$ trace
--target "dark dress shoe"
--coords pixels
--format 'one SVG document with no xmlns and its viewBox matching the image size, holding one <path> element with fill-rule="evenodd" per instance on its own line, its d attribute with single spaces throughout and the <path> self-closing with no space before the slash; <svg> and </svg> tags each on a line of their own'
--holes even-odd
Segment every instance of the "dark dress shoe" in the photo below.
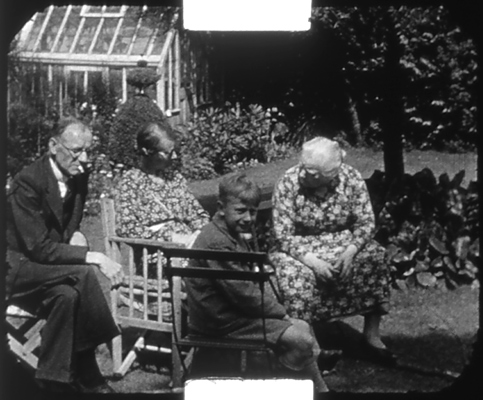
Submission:
<svg viewBox="0 0 483 400">
<path fill-rule="evenodd" d="M 81 393 L 116 393 L 116 391 L 106 382 L 101 383 L 101 384 L 89 387 L 89 386 L 82 385 L 82 384 L 78 382 L 77 384 Z"/>
<path fill-rule="evenodd" d="M 317 361 L 318 367 L 321 372 L 329 372 L 333 370 L 338 362 L 342 357 L 343 352 L 340 350 L 321 350 L 320 354 Z"/>
<path fill-rule="evenodd" d="M 370 344 L 366 340 L 362 340 L 361 342 L 364 354 L 364 358 L 370 361 L 387 366 L 393 366 L 397 364 L 397 356 L 392 352 L 386 348 L 382 348 L 376 347 Z"/>
<path fill-rule="evenodd" d="M 38 379 L 37 382 L 38 385 L 42 391 L 52 393 L 78 393 L 79 391 L 77 385 L 73 383 L 64 382 L 56 381 L 42 380 Z"/>
</svg>

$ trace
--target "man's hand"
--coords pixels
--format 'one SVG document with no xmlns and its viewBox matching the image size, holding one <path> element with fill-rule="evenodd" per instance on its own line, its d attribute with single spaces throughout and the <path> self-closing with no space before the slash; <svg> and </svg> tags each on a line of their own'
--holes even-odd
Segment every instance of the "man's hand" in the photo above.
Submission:
<svg viewBox="0 0 483 400">
<path fill-rule="evenodd" d="M 357 252 L 357 247 L 351 243 L 340 256 L 334 266 L 334 269 L 339 272 L 339 275 L 342 281 L 346 280 L 349 277 L 353 267 L 353 261 L 354 257 Z"/>
<path fill-rule="evenodd" d="M 317 255 L 313 253 L 308 253 L 303 257 L 302 262 L 309 267 L 313 271 L 317 278 L 318 278 L 325 282 L 329 282 L 333 279 L 333 275 L 331 270 L 332 268 L 330 264 L 323 260 L 317 257 Z"/>
<path fill-rule="evenodd" d="M 98 252 L 87 252 L 86 259 L 86 263 L 90 264 L 94 264 L 98 265 L 101 272 L 110 280 L 113 287 L 121 284 L 123 279 L 124 275 L 122 268 L 120 264 L 112 260 L 106 256 L 102 253 Z"/>
</svg>

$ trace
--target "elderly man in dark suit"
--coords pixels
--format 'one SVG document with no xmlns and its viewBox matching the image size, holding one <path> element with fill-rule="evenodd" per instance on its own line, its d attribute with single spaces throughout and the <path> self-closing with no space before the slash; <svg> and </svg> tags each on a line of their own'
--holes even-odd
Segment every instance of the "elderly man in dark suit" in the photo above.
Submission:
<svg viewBox="0 0 483 400">
<path fill-rule="evenodd" d="M 82 218 L 84 204 L 87 192 L 87 175 L 84 168 L 92 141 L 92 134 L 88 127 L 76 119 L 70 118 L 60 121 L 58 128 L 49 141 L 49 152 L 19 173 L 14 179 L 7 197 L 7 260 L 8 270 L 6 280 L 7 300 L 30 311 L 36 312 L 47 320 L 43 330 L 36 378 L 40 386 L 52 391 L 83 392 L 107 392 L 112 391 L 103 378 L 95 358 L 95 351 L 98 345 L 109 341 L 119 334 L 95 272 L 96 267 L 116 286 L 122 279 L 122 267 L 101 253 L 89 251 L 86 238 L 78 229 Z"/>
</svg>

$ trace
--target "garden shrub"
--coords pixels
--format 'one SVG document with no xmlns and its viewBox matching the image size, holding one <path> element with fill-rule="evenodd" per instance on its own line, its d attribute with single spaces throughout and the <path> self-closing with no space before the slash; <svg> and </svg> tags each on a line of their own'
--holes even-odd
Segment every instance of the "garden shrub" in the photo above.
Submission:
<svg viewBox="0 0 483 400">
<path fill-rule="evenodd" d="M 418 285 L 423 287 L 444 286 L 452 288 L 464 283 L 472 283 L 477 276 L 477 265 L 479 261 L 478 210 L 478 194 L 476 181 L 471 182 L 466 189 L 462 184 L 465 172 L 461 170 L 451 181 L 445 172 L 437 181 L 431 170 L 426 168 L 413 175 L 406 174 L 398 181 L 394 181 L 388 188 L 384 180 L 384 173 L 377 171 L 366 181 L 377 218 L 376 240 L 386 247 L 393 277 L 396 286 Z"/>
<path fill-rule="evenodd" d="M 152 69 L 147 67 L 147 63 L 143 60 L 139 60 L 136 68 L 133 68 L 128 71 L 127 82 L 136 89 L 136 94 L 120 106 L 109 131 L 109 157 L 112 162 L 123 164 L 128 167 L 132 167 L 137 165 L 137 158 L 135 151 L 136 134 L 139 128 L 144 124 L 149 122 L 158 123 L 162 126 L 168 126 L 168 123 L 163 113 L 158 106 L 145 92 L 148 87 L 156 83 L 160 76 Z"/>
<path fill-rule="evenodd" d="M 151 122 L 157 122 L 163 125 L 168 124 L 164 115 L 155 102 L 145 94 L 140 93 L 135 95 L 120 106 L 118 112 L 115 117 L 109 132 L 109 156 L 110 160 L 116 163 L 120 163 L 130 167 L 137 165 L 137 157 L 135 153 L 135 148 L 136 134 L 138 130 L 144 123 Z"/>
<path fill-rule="evenodd" d="M 181 152 L 183 156 L 183 173 L 189 179 L 206 179 L 259 163 L 265 163 L 285 156 L 290 153 L 290 146 L 276 143 L 277 130 L 273 129 L 277 124 L 277 119 L 273 116 L 274 110 L 265 111 L 260 105 L 250 105 L 244 110 L 238 104 L 234 107 L 229 105 L 221 108 L 210 108 L 200 111 L 184 127 L 185 132 Z"/>
<path fill-rule="evenodd" d="M 9 131 L 7 137 L 7 171 L 12 177 L 24 167 L 30 164 L 47 150 L 48 140 L 54 125 L 55 119 L 47 114 L 47 116 L 40 113 L 37 109 L 30 105 L 19 103 L 10 104 L 8 111 L 9 117 Z"/>
</svg>

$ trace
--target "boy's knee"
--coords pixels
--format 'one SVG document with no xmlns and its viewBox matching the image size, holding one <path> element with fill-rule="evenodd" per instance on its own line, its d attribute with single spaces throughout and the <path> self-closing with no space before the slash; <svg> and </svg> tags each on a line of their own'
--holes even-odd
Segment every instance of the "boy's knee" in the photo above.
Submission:
<svg viewBox="0 0 483 400">
<path fill-rule="evenodd" d="M 279 361 L 288 368 L 294 370 L 300 370 L 304 368 L 315 360 L 317 356 L 317 347 L 315 338 L 311 334 L 310 330 L 303 329 L 299 326 L 291 325 L 284 333 L 281 338 L 281 344 L 284 349 L 283 353 L 279 357 Z"/>
<path fill-rule="evenodd" d="M 304 329 L 306 327 L 296 324 L 294 324 L 288 328 L 285 332 L 285 339 L 287 347 L 291 348 L 299 352 L 301 356 L 308 357 L 313 357 L 313 351 L 316 345 L 316 341 L 309 329 Z"/>
</svg>

